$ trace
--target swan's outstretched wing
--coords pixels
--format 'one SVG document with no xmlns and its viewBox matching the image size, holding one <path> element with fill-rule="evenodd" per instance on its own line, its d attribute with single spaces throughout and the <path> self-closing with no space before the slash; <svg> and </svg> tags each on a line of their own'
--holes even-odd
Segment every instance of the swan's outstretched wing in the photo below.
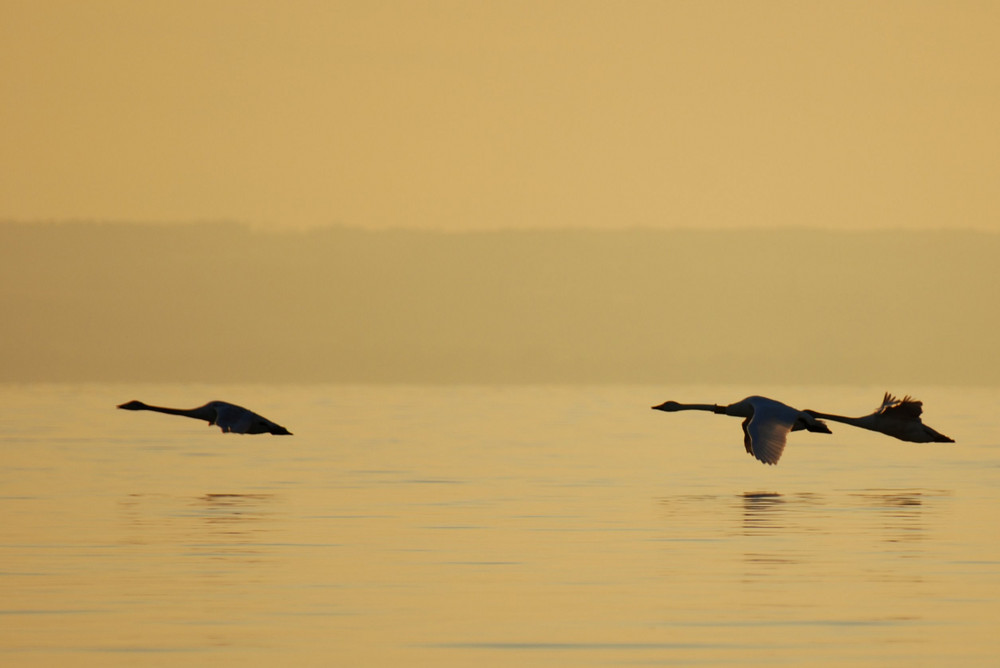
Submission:
<svg viewBox="0 0 1000 668">
<path fill-rule="evenodd" d="M 263 433 L 280 434 L 290 434 L 287 429 L 243 407 L 225 402 L 216 401 L 208 404 L 216 410 L 216 418 L 214 424 L 224 432 L 244 434 L 259 434 Z"/>
<path fill-rule="evenodd" d="M 213 424 L 218 427 L 225 433 L 246 433 L 251 423 L 254 414 L 251 412 L 239 406 L 225 402 L 217 401 L 213 401 L 208 405 L 216 410 L 216 418 Z"/>
<path fill-rule="evenodd" d="M 913 420 L 919 421 L 922 414 L 922 402 L 914 399 L 907 395 L 901 400 L 886 392 L 882 404 L 876 412 L 876 414 L 896 419 Z"/>
<path fill-rule="evenodd" d="M 776 464 L 780 458 L 786 445 L 787 435 L 795 423 L 797 417 L 789 411 L 779 410 L 767 404 L 755 405 L 754 415 L 743 422 L 744 440 L 747 451 L 760 461 L 767 464 Z"/>
</svg>

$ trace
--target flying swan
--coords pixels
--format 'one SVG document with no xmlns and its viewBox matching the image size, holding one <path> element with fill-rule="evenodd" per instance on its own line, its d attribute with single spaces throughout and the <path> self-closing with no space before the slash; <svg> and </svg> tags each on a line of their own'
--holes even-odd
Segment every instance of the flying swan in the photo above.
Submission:
<svg viewBox="0 0 1000 668">
<path fill-rule="evenodd" d="M 116 406 L 120 409 L 136 411 L 145 410 L 188 417 L 207 421 L 211 425 L 219 426 L 223 433 L 255 434 L 268 433 L 276 435 L 292 435 L 287 429 L 243 407 L 222 401 L 212 401 L 200 407 L 191 409 L 177 409 L 148 405 L 142 402 L 135 400 Z"/>
<path fill-rule="evenodd" d="M 804 429 L 814 432 L 831 433 L 827 425 L 810 413 L 798 410 L 775 400 L 759 396 L 750 396 L 738 402 L 724 406 L 712 404 L 685 404 L 669 401 L 651 408 L 667 412 L 687 410 L 700 410 L 744 418 L 742 426 L 746 451 L 762 462 L 768 464 L 776 464 L 781 456 L 785 445 L 788 432 Z"/>
<path fill-rule="evenodd" d="M 901 401 L 886 391 L 880 407 L 871 414 L 860 417 L 847 417 L 838 415 L 821 413 L 817 411 L 806 409 L 807 413 L 815 417 L 843 423 L 888 435 L 904 441 L 921 443 L 934 442 L 954 442 L 954 440 L 936 431 L 923 423 L 920 417 L 922 413 L 922 402 L 914 399 L 907 395 Z"/>
</svg>

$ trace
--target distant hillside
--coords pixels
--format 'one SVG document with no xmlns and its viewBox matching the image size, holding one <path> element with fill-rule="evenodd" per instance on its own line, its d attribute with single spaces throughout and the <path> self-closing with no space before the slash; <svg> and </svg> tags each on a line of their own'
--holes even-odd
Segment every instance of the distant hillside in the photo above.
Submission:
<svg viewBox="0 0 1000 668">
<path fill-rule="evenodd" d="M 760 232 L 704 231 L 514 231 L 479 233 L 375 232 L 338 228 L 299 233 L 261 233 L 236 224 L 169 226 L 78 224 L 0 225 L 0 380 L 150 380 L 407 382 L 688 382 L 997 383 L 1000 376 L 995 340 L 1000 322 L 1000 236 L 967 232 L 848 233 L 783 230 Z"/>
</svg>

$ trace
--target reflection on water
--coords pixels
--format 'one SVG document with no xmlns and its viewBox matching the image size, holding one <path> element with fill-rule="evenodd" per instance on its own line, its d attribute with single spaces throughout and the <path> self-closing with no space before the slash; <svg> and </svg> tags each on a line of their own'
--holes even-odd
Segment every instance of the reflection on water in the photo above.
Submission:
<svg viewBox="0 0 1000 668">
<path fill-rule="evenodd" d="M 852 494 L 860 507 L 871 510 L 875 521 L 878 525 L 877 530 L 886 542 L 904 543 L 925 540 L 933 537 L 928 535 L 928 523 L 931 517 L 937 513 L 934 502 L 940 499 L 952 496 L 954 492 L 941 490 L 867 490 Z"/>
<path fill-rule="evenodd" d="M 271 524 L 274 500 L 274 494 L 245 493 L 208 493 L 188 498 L 135 493 L 120 501 L 119 505 L 126 525 L 122 533 L 124 543 L 135 545 L 167 545 L 179 548 L 183 556 L 220 560 L 239 560 L 245 563 L 262 558 L 267 552 L 266 545 L 274 529 Z"/>
<path fill-rule="evenodd" d="M 937 490 L 890 490 L 872 489 L 833 495 L 823 495 L 806 492 L 786 495 L 775 492 L 750 492 L 742 494 L 743 510 L 743 528 L 747 534 L 797 530 L 806 531 L 811 529 L 801 523 L 805 517 L 814 521 L 834 512 L 854 512 L 859 519 L 872 515 L 880 529 L 877 533 L 885 540 L 893 542 L 919 539 L 927 530 L 928 513 L 933 512 L 930 502 L 938 498 L 951 496 L 952 492 Z"/>
<path fill-rule="evenodd" d="M 744 556 L 746 562 L 754 567 L 747 571 L 747 577 L 772 575 L 775 570 L 766 566 L 832 563 L 838 542 L 848 538 L 872 555 L 915 558 L 921 555 L 914 542 L 933 538 L 934 523 L 941 520 L 941 512 L 934 507 L 934 501 L 950 497 L 951 493 L 938 490 L 898 490 L 870 489 L 825 495 L 812 493 L 782 494 L 771 492 L 755 492 L 742 494 L 742 532 L 747 538 L 772 537 L 766 542 L 753 541 Z M 890 561 L 869 556 L 866 572 L 859 573 L 860 578 L 916 582 L 924 580 L 922 573 L 901 573 Z M 909 549 L 887 544 L 910 543 Z"/>
<path fill-rule="evenodd" d="M 920 541 L 933 540 L 935 527 L 942 521 L 944 510 L 936 503 L 950 500 L 954 492 L 941 490 L 901 489 L 864 489 L 821 494 L 813 492 L 782 493 L 770 491 L 756 491 L 733 495 L 676 495 L 659 499 L 664 516 L 673 532 L 680 533 L 673 540 L 682 540 L 685 529 L 700 532 L 704 526 L 714 526 L 722 530 L 731 527 L 733 535 L 742 537 L 744 561 L 755 566 L 774 566 L 794 564 L 816 564 L 828 561 L 838 552 L 837 545 L 846 539 L 852 539 L 864 549 L 906 557 L 913 557 Z M 769 575 L 779 569 L 755 568 L 746 575 Z"/>
<path fill-rule="evenodd" d="M 315 388 L 284 388 L 264 402 L 300 428 L 292 441 L 220 435 L 216 430 L 173 431 L 159 436 L 134 420 L 113 421 L 120 396 L 161 395 L 165 391 L 92 387 L 85 393 L 8 392 L 3 398 L 14 417 L 106 412 L 113 416 L 62 432 L 52 425 L 40 436 L 15 423 L 16 447 L 6 446 L 0 468 L 0 588 L 0 664 L 21 666 L 158 664 L 268 666 L 283 660 L 309 665 L 506 666 L 623 665 L 985 665 L 1000 651 L 993 626 L 1000 611 L 1000 562 L 993 527 L 1000 518 L 1000 491 L 995 480 L 1000 448 L 955 417 L 946 400 L 935 403 L 938 416 L 973 443 L 948 450 L 900 444 L 850 432 L 799 438 L 777 467 L 764 467 L 747 457 L 724 423 L 717 432 L 697 421 L 671 424 L 676 443 L 664 439 L 662 423 L 648 415 L 648 388 Z M 315 405 L 338 409 L 317 416 Z M 211 396 L 241 395 L 232 388 Z"/>
<path fill-rule="evenodd" d="M 208 493 L 195 499 L 192 505 L 193 511 L 190 516 L 200 519 L 211 529 L 213 534 L 231 536 L 246 539 L 252 534 L 260 534 L 263 530 L 261 523 L 268 515 L 266 507 L 273 499 L 275 495 L 267 494 Z"/>
<path fill-rule="evenodd" d="M 771 532 L 786 529 L 790 520 L 787 505 L 790 501 L 794 503 L 801 500 L 791 497 L 787 498 L 776 492 L 747 492 L 742 495 L 743 510 L 742 517 L 742 523 L 745 533 L 764 532 Z"/>
</svg>

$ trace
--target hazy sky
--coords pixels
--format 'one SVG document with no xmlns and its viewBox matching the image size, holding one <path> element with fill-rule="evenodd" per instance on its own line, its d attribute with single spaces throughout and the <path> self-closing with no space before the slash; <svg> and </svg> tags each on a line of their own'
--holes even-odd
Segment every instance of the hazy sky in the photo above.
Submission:
<svg viewBox="0 0 1000 668">
<path fill-rule="evenodd" d="M 324 224 L 461 229 L 567 226 L 685 226 L 952 227 L 1000 231 L 1000 67 L 1000 2 L 940 1 L 733 2 L 437 1 L 362 2 L 229 0 L 149 2 L 102 0 L 2 0 L 0 21 L 0 220 L 79 219 L 155 221 L 234 220 L 281 227 Z"/>
</svg>

